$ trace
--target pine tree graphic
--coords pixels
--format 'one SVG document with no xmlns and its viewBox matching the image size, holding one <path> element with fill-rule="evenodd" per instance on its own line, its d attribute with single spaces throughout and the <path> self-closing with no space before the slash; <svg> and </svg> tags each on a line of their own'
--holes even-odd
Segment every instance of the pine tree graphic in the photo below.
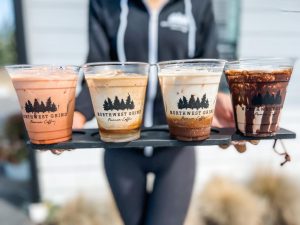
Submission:
<svg viewBox="0 0 300 225">
<path fill-rule="evenodd" d="M 103 107 L 103 108 L 105 111 L 112 110 L 119 110 L 134 109 L 135 107 L 134 101 L 132 100 L 130 95 L 128 94 L 126 101 L 123 98 L 120 100 L 117 95 L 116 97 L 115 95 L 114 102 L 108 97 L 108 98 L 104 100 Z"/>
<path fill-rule="evenodd" d="M 281 104 L 282 100 L 281 94 L 279 90 L 276 95 L 274 104 Z"/>
<path fill-rule="evenodd" d="M 50 96 L 47 100 L 46 105 L 46 111 L 50 112 L 51 110 L 52 100 L 51 102 L 51 98 Z"/>
<path fill-rule="evenodd" d="M 126 106 L 124 100 L 122 98 L 120 105 L 120 109 L 123 110 L 127 107 Z"/>
<path fill-rule="evenodd" d="M 57 110 L 57 108 L 55 104 L 53 103 L 52 102 L 51 111 L 52 112 L 58 111 Z"/>
<path fill-rule="evenodd" d="M 191 96 L 188 102 L 187 99 L 184 95 L 183 97 L 179 99 L 178 104 L 177 102 L 178 109 L 191 109 L 208 108 L 209 106 L 209 102 L 206 96 L 206 94 L 204 94 L 201 100 L 197 97 L 197 99 L 195 99 L 195 95 L 191 95 Z"/>
<path fill-rule="evenodd" d="M 50 97 L 47 99 L 46 106 L 45 104 L 42 100 L 40 104 L 37 99 L 34 99 L 34 102 L 33 105 L 29 99 L 25 104 L 25 111 L 28 113 L 40 113 L 49 112 L 53 112 L 57 111 L 57 108 L 54 102 L 53 104 Z"/>
<path fill-rule="evenodd" d="M 41 112 L 44 112 L 42 113 L 46 112 L 46 107 L 43 101 L 42 101 L 40 105 L 40 108 Z"/>
<path fill-rule="evenodd" d="M 128 94 L 126 101 L 126 106 L 130 106 L 131 102 L 131 96 Z"/>
<path fill-rule="evenodd" d="M 271 104 L 272 104 L 272 101 L 270 93 L 267 91 L 266 95 L 262 98 L 264 104 L 268 103 Z"/>
<path fill-rule="evenodd" d="M 109 106 L 108 102 L 109 101 L 105 100 L 103 105 L 103 109 L 107 111 L 110 109 Z"/>
<path fill-rule="evenodd" d="M 25 111 L 28 113 L 33 112 L 33 107 L 32 103 L 28 100 L 25 104 Z"/>
<path fill-rule="evenodd" d="M 195 104 L 197 109 L 199 109 L 201 107 L 201 103 L 199 97 L 198 99 L 198 96 Z"/>
<path fill-rule="evenodd" d="M 33 112 L 38 113 L 40 112 L 40 105 L 37 99 L 34 100 L 33 110 L 34 108 Z"/>
<path fill-rule="evenodd" d="M 201 105 L 200 103 L 202 109 L 203 108 L 208 108 L 209 107 L 209 103 L 207 97 L 206 99 L 206 94 L 204 94 L 201 100 Z"/>
<path fill-rule="evenodd" d="M 109 97 L 107 101 L 108 103 L 108 108 L 109 110 L 113 110 L 113 104 L 111 99 Z"/>
<path fill-rule="evenodd" d="M 128 107 L 128 109 L 134 109 L 135 107 L 135 103 L 134 105 L 133 99 Z"/>
<path fill-rule="evenodd" d="M 26 112 L 30 112 L 30 110 L 28 106 L 28 103 L 26 102 L 24 107 Z"/>
<path fill-rule="evenodd" d="M 187 109 L 188 107 L 188 102 L 185 96 L 183 96 L 183 108 Z"/>
<path fill-rule="evenodd" d="M 29 112 L 33 112 L 34 110 L 32 103 L 28 100 L 28 106 Z"/>
<path fill-rule="evenodd" d="M 189 101 L 188 108 L 189 108 L 193 109 L 196 108 L 195 102 L 196 104 L 195 96 L 193 95 L 192 94 Z"/>
<path fill-rule="evenodd" d="M 113 105 L 115 110 L 119 110 L 120 108 L 120 101 L 116 95 L 115 98 Z"/>
<path fill-rule="evenodd" d="M 282 101 L 282 99 L 280 91 L 277 91 L 276 95 L 272 94 L 272 95 L 267 91 L 265 95 L 263 95 L 260 93 L 259 93 L 253 97 L 251 102 L 253 106 L 270 105 L 280 105 Z"/>
<path fill-rule="evenodd" d="M 183 101 L 180 97 L 178 104 L 178 109 L 183 109 L 184 106 Z"/>
</svg>

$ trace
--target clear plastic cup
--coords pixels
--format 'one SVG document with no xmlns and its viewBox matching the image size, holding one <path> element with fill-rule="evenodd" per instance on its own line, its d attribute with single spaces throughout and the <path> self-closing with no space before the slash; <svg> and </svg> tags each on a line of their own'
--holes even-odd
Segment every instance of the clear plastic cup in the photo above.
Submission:
<svg viewBox="0 0 300 225">
<path fill-rule="evenodd" d="M 75 102 L 75 93 L 79 69 L 79 67 L 73 66 L 64 66 L 42 65 L 37 66 L 31 65 L 17 65 L 13 66 L 7 66 L 6 69 L 10 76 L 18 97 L 25 125 L 31 142 L 35 144 L 50 144 L 57 143 L 69 140 L 72 138 L 72 125 Z"/>
<path fill-rule="evenodd" d="M 289 81 L 293 70 L 294 60 L 282 58 L 266 58 L 264 59 L 252 59 L 236 61 L 227 63 L 225 67 L 225 73 L 231 93 L 237 130 L 246 136 L 262 137 L 275 135 L 279 128 L 279 123 L 281 111 L 283 106 Z"/>
<path fill-rule="evenodd" d="M 207 139 L 210 135 L 211 125 L 213 117 L 220 79 L 224 68 L 225 62 L 224 60 L 205 59 L 198 59 L 196 60 L 192 60 L 170 61 L 158 63 L 158 72 L 160 84 L 163 96 L 165 111 L 171 135 L 177 139 L 185 141 L 202 140 Z"/>
<path fill-rule="evenodd" d="M 145 96 L 148 78 L 149 66 L 147 63 L 137 63 L 133 62 L 121 63 L 100 63 L 86 64 L 83 69 L 91 96 L 94 110 L 98 125 L 101 140 L 107 142 L 127 142 L 140 138 L 140 131 L 143 119 L 143 115 Z"/>
</svg>

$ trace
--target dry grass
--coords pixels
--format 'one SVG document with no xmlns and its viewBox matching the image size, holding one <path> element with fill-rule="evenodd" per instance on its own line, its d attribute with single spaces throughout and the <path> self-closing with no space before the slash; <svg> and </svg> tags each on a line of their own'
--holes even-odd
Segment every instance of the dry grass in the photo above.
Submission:
<svg viewBox="0 0 300 225">
<path fill-rule="evenodd" d="M 264 218 L 265 225 L 300 225 L 300 188 L 297 182 L 286 176 L 273 173 L 269 171 L 261 171 L 256 173 L 249 183 L 249 187 L 254 193 L 265 201 L 268 207 L 268 210 L 265 215 Z"/>
<path fill-rule="evenodd" d="M 263 216 L 267 209 L 266 208 L 264 202 L 257 197 L 246 188 L 238 184 L 222 178 L 213 178 L 205 187 L 203 191 L 196 200 L 198 200 L 198 204 L 196 212 L 198 215 L 197 219 L 192 223 L 195 225 L 203 224 L 212 225 L 263 225 Z"/>
<path fill-rule="evenodd" d="M 263 173 L 261 172 L 255 175 L 246 186 L 233 182 L 225 178 L 216 177 L 206 184 L 202 192 L 194 194 L 188 216 L 185 225 L 300 225 L 300 189 L 294 181 L 285 176 L 278 175 L 268 172 Z M 106 225 L 110 224 L 117 225 L 123 225 L 111 195 L 108 200 L 102 201 L 88 198 L 83 196 L 79 196 L 66 204 L 59 210 L 52 224 L 59 225 Z"/>
<path fill-rule="evenodd" d="M 55 220 L 55 224 L 60 225 L 106 225 L 110 224 L 115 225 L 121 225 L 122 223 L 119 216 L 116 208 L 112 200 L 106 201 L 101 201 L 101 204 L 99 203 L 100 201 L 89 199 L 83 196 L 80 196 L 64 205 L 59 211 L 57 215 Z"/>
</svg>

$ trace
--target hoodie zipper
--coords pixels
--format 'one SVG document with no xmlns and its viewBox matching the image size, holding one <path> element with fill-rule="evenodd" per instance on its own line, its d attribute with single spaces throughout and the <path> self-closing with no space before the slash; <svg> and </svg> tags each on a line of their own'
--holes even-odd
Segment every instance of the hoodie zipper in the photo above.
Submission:
<svg viewBox="0 0 300 225">
<path fill-rule="evenodd" d="M 149 16 L 149 22 L 148 41 L 149 39 L 148 48 L 148 60 L 151 65 L 157 63 L 158 55 L 158 38 L 159 20 L 160 12 L 169 1 L 168 0 L 158 9 L 153 10 L 148 7 L 146 0 L 142 0 L 148 12 Z M 149 76 L 148 81 L 147 96 L 148 98 L 145 107 L 144 126 L 149 127 L 153 126 L 153 119 L 154 101 L 156 96 L 157 90 L 157 84 L 158 80 L 156 67 L 150 66 Z M 144 150 L 145 156 L 149 157 L 153 155 L 153 147 L 147 145 Z"/>
</svg>

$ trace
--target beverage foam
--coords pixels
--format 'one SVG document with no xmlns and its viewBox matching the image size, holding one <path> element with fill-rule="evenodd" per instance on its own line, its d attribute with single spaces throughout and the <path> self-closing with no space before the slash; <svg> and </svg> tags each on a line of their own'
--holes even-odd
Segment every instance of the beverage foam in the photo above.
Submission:
<svg viewBox="0 0 300 225">
<path fill-rule="evenodd" d="M 167 69 L 163 69 L 159 72 L 159 76 L 221 76 L 222 72 L 223 71 L 219 71 L 217 72 L 201 68 L 197 69 L 183 68 L 173 69 L 169 68 Z"/>
<path fill-rule="evenodd" d="M 131 73 L 125 73 L 121 71 L 105 71 L 100 73 L 94 74 L 85 74 L 85 77 L 90 87 L 112 87 L 131 86 L 146 86 L 147 84 L 148 77 L 146 75 Z"/>
</svg>

